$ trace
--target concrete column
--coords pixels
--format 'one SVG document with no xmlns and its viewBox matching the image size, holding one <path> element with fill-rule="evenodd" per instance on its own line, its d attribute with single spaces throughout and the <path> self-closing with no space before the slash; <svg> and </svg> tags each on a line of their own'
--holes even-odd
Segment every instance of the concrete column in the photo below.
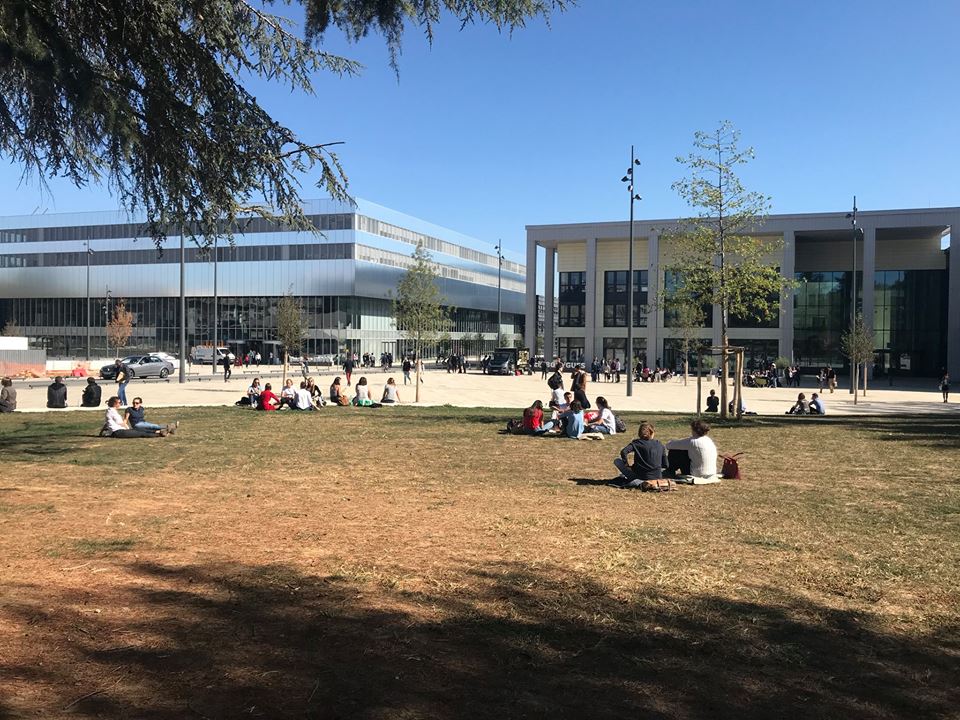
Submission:
<svg viewBox="0 0 960 720">
<path fill-rule="evenodd" d="M 779 355 L 787 358 L 793 361 L 794 355 L 794 290 L 790 289 L 781 299 L 780 314 L 780 324 Z M 790 281 L 794 281 L 796 252 L 795 243 L 795 232 L 787 229 L 784 233 L 783 242 L 783 259 L 781 263 L 781 275 Z"/>
<path fill-rule="evenodd" d="M 555 290 L 555 271 L 556 249 L 547 246 L 545 262 L 545 294 L 544 301 L 545 305 L 544 338 L 544 354 L 548 361 L 556 355 L 556 348 L 554 336 L 555 319 L 554 314 Z"/>
<path fill-rule="evenodd" d="M 651 232 L 648 236 L 648 302 L 652 305 L 652 309 L 647 318 L 647 365 L 652 368 L 658 357 L 662 357 L 663 353 L 659 346 L 660 328 L 662 324 L 663 312 L 659 302 L 658 293 L 661 285 L 659 255 L 659 233 Z"/>
<path fill-rule="evenodd" d="M 862 281 L 862 312 L 866 328 L 872 332 L 874 325 L 876 254 L 876 227 L 870 226 L 864 226 Z M 873 375 L 873 362 L 868 364 L 868 377 L 872 379 Z"/>
<path fill-rule="evenodd" d="M 585 362 L 589 365 L 597 353 L 597 341 L 596 337 L 597 319 L 597 238 L 588 238 L 586 244 L 586 271 L 585 306 L 584 351 Z"/>
<path fill-rule="evenodd" d="M 535 354 L 537 334 L 538 307 L 537 298 L 537 245 L 534 239 L 527 238 L 525 306 L 525 345 L 530 349 L 531 355 Z"/>
<path fill-rule="evenodd" d="M 949 290 L 948 299 L 947 335 L 947 364 L 948 370 L 954 383 L 960 382 L 960 214 L 951 222 L 948 276 L 948 286 Z"/>
</svg>

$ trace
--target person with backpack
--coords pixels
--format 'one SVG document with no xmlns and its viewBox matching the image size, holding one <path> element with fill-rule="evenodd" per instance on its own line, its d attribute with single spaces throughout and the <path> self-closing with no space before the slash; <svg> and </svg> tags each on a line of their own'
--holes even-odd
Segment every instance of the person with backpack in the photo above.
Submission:
<svg viewBox="0 0 960 720">
<path fill-rule="evenodd" d="M 563 379 L 561 373 L 556 369 L 547 380 L 547 385 L 551 391 L 562 390 L 564 389 Z"/>
<path fill-rule="evenodd" d="M 652 423 L 645 421 L 640 424 L 637 437 L 621 450 L 619 456 L 613 463 L 620 473 L 620 478 L 612 484 L 622 488 L 639 488 L 644 481 L 662 478 L 664 470 L 668 469 L 667 452 L 665 447 L 660 441 L 655 439 L 655 430 Z M 632 462 L 628 463 L 628 458 L 632 454 Z"/>
</svg>

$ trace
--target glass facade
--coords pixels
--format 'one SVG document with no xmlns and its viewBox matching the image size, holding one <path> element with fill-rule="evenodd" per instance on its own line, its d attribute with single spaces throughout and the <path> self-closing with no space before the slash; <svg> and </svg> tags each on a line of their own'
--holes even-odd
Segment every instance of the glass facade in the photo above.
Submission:
<svg viewBox="0 0 960 720">
<path fill-rule="evenodd" d="M 676 303 L 671 301 L 671 293 L 676 291 L 676 289 L 682 285 L 682 278 L 676 273 L 668 270 L 664 272 L 664 287 L 665 291 L 664 312 L 664 328 L 673 328 L 680 327 L 678 320 L 678 312 L 676 307 Z M 713 328 L 713 308 L 710 303 L 706 303 L 702 306 L 703 316 L 703 322 L 702 327 L 707 328 Z"/>
<path fill-rule="evenodd" d="M 584 362 L 584 339 L 575 337 L 561 337 L 557 339 L 558 349 L 558 355 L 564 362 Z"/>
<path fill-rule="evenodd" d="M 775 339 L 743 339 L 730 337 L 729 345 L 744 347 L 744 363 L 747 370 L 769 368 L 770 364 L 779 356 L 779 341 Z"/>
<path fill-rule="evenodd" d="M 882 375 L 888 373 L 938 377 L 946 363 L 947 309 L 947 272 L 942 270 L 877 271 L 875 276 L 874 329 L 876 354 L 874 375 Z"/>
<path fill-rule="evenodd" d="M 559 277 L 559 307 L 558 326 L 563 327 L 584 327 L 585 323 L 586 277 L 586 272 L 560 272 Z"/>
<path fill-rule="evenodd" d="M 799 284 L 794 295 L 794 360 L 803 367 L 812 368 L 825 366 L 842 367 L 848 363 L 840 350 L 840 337 L 850 327 L 851 271 L 826 271 L 822 272 L 803 272 L 795 274 Z M 858 306 L 862 297 L 862 274 L 857 272 Z"/>
<path fill-rule="evenodd" d="M 627 278 L 629 270 L 618 270 L 604 272 L 604 294 L 603 321 L 604 327 L 627 327 L 627 311 L 628 295 Z M 648 280 L 648 271 L 644 270 L 634 271 L 633 296 L 633 317 L 634 327 L 647 327 Z"/>
<path fill-rule="evenodd" d="M 609 361 L 616 357 L 625 363 L 627 357 L 626 351 L 627 345 L 627 338 L 623 337 L 617 338 L 603 337 L 603 357 Z M 633 343 L 634 350 L 633 359 L 646 363 L 647 337 L 638 338 L 634 336 Z"/>
</svg>

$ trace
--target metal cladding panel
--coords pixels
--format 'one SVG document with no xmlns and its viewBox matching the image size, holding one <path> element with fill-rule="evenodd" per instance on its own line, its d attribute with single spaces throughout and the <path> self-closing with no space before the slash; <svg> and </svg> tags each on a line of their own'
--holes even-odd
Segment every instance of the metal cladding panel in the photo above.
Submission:
<svg viewBox="0 0 960 720">
<path fill-rule="evenodd" d="M 439 278 L 438 283 L 446 304 L 456 307 L 495 311 L 497 307 L 497 288 L 474 284 L 458 280 Z M 404 273 L 404 269 L 357 261 L 355 293 L 359 296 L 386 299 L 396 292 L 397 285 Z M 501 295 L 503 312 L 523 314 L 525 306 L 525 294 L 513 291 L 503 290 Z"/>
</svg>

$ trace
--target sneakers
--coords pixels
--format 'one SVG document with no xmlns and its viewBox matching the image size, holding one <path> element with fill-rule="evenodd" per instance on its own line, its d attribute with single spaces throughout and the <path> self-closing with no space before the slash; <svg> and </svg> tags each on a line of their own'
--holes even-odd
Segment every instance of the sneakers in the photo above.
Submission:
<svg viewBox="0 0 960 720">
<path fill-rule="evenodd" d="M 169 434 L 175 434 L 177 430 L 179 425 L 179 421 L 173 423 L 167 424 L 165 432 Z"/>
</svg>

